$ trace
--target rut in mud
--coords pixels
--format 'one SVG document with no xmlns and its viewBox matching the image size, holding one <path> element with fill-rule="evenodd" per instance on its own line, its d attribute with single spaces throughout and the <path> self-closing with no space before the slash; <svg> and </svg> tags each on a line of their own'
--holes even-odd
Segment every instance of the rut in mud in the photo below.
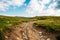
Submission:
<svg viewBox="0 0 60 40">
<path fill-rule="evenodd" d="M 36 30 L 37 29 L 33 27 L 33 23 L 35 22 L 27 22 L 29 23 L 24 23 L 17 25 L 15 25 L 12 29 L 12 31 L 8 32 L 6 32 L 4 38 L 5 36 L 4 40 L 56 40 L 54 35 L 43 30 L 44 29 L 40 29 L 38 30 L 40 31 Z"/>
</svg>

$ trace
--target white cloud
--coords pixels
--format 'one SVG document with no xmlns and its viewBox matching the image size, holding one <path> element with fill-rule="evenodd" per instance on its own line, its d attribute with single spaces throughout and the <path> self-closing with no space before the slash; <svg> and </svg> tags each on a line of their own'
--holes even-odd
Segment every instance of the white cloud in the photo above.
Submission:
<svg viewBox="0 0 60 40">
<path fill-rule="evenodd" d="M 54 15 L 56 16 L 60 16 L 60 10 L 56 10 Z"/>
<path fill-rule="evenodd" d="M 6 11 L 11 5 L 14 6 L 22 6 L 25 1 L 26 0 L 1 0 L 0 3 L 0 11 Z"/>
<path fill-rule="evenodd" d="M 44 4 L 48 4 L 51 0 L 42 0 L 43 5 Z"/>
<path fill-rule="evenodd" d="M 8 5 L 1 2 L 0 3 L 0 10 L 4 11 L 8 9 L 8 7 L 7 9 Z"/>
<path fill-rule="evenodd" d="M 44 5 L 40 4 L 39 2 L 39 5 L 37 0 L 31 0 L 31 1 L 26 11 L 28 12 L 31 11 L 31 13 L 35 12 L 33 13 L 38 12 L 39 12 L 43 10 L 44 9 Z"/>
<path fill-rule="evenodd" d="M 57 5 L 56 2 L 55 2 L 50 5 L 49 6 L 48 8 L 50 9 L 44 10 L 46 6 L 44 5 L 47 4 L 52 0 L 44 0 L 40 1 L 36 0 L 31 0 L 30 5 L 29 3 L 28 7 L 26 11 L 29 15 L 30 17 L 30 15 L 33 16 L 50 16 L 48 15 L 53 16 L 60 15 L 59 12 L 60 14 L 60 12 L 55 10 L 55 6 Z M 54 0 L 54 1 L 55 1 L 56 0 Z M 28 16 L 28 15 L 27 14 L 27 16 Z"/>
<path fill-rule="evenodd" d="M 8 1 L 6 2 L 10 4 L 11 5 L 16 6 L 20 6 L 26 1 L 24 0 L 11 0 L 13 1 Z"/>
</svg>

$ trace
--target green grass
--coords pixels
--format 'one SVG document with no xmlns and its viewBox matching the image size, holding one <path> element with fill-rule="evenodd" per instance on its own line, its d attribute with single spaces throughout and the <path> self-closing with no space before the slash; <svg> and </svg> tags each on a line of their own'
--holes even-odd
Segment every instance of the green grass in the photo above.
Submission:
<svg viewBox="0 0 60 40">
<path fill-rule="evenodd" d="M 55 16 L 41 16 L 31 17 L 27 18 L 29 17 L 14 17 L 4 16 L 0 16 L 0 30 L 6 30 L 4 29 L 9 28 L 15 25 L 20 23 L 32 21 L 35 21 L 40 20 L 35 24 L 48 28 L 52 28 L 52 29 L 60 31 L 60 17 L 58 16 L 59 17 Z"/>
<path fill-rule="evenodd" d="M 35 23 L 37 24 L 37 25 L 48 28 L 51 28 L 57 31 L 60 31 L 60 20 L 55 21 L 53 20 L 41 20 Z"/>
<path fill-rule="evenodd" d="M 32 21 L 34 20 L 31 18 L 19 17 L 14 17 L 4 16 L 0 16 L 0 30 L 4 30 L 5 28 L 9 28 L 20 23 Z"/>
<path fill-rule="evenodd" d="M 60 16 L 36 16 L 38 17 L 33 17 L 36 18 L 38 20 L 35 24 L 39 25 L 40 26 L 47 28 L 49 28 L 53 29 L 57 31 L 60 31 Z"/>
</svg>

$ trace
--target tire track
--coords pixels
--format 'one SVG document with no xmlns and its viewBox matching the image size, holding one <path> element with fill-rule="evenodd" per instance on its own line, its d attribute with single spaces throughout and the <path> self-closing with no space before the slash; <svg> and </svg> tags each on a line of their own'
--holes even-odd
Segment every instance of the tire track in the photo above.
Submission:
<svg viewBox="0 0 60 40">
<path fill-rule="evenodd" d="M 27 34 L 27 30 L 28 24 L 26 23 L 23 28 L 22 34 L 23 38 L 23 40 L 28 40 L 29 39 Z"/>
</svg>

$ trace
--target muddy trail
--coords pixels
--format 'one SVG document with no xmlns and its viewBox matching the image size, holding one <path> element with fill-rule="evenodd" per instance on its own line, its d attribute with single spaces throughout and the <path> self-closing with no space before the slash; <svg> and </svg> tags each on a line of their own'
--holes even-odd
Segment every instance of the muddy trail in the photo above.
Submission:
<svg viewBox="0 0 60 40">
<path fill-rule="evenodd" d="M 11 31 L 7 31 L 4 35 L 4 40 L 56 40 L 54 34 L 52 34 L 40 28 L 38 31 L 37 29 L 33 27 L 33 23 L 35 22 L 27 22 L 29 23 L 24 23 L 17 25 L 14 26 Z"/>
</svg>

